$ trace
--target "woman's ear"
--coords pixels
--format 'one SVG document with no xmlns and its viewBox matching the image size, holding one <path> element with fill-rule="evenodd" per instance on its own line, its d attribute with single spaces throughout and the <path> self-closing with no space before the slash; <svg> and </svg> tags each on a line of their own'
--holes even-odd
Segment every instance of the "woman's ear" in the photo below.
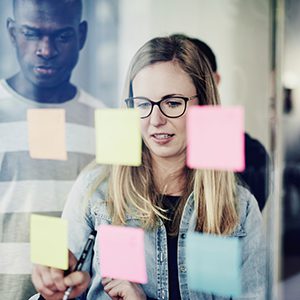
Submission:
<svg viewBox="0 0 300 300">
<path fill-rule="evenodd" d="M 219 85 L 221 81 L 221 75 L 217 72 L 214 73 L 214 78 L 217 85 Z"/>
<path fill-rule="evenodd" d="M 8 18 L 6 24 L 7 29 L 9 34 L 10 39 L 14 47 L 16 44 L 16 25 L 14 20 L 10 18 Z"/>
</svg>

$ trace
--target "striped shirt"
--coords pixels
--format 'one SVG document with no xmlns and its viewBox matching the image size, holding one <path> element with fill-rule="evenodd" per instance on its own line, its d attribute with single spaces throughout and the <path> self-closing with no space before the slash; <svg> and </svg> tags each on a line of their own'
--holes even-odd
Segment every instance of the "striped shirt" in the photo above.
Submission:
<svg viewBox="0 0 300 300">
<path fill-rule="evenodd" d="M 35 291 L 32 285 L 30 276 L 31 272 L 29 236 L 29 222 L 31 213 L 36 213 L 56 216 L 60 216 L 62 210 L 70 188 L 79 173 L 94 157 L 95 148 L 94 127 L 94 108 L 105 107 L 101 102 L 93 98 L 82 90 L 78 90 L 74 99 L 61 104 L 42 104 L 22 97 L 9 87 L 5 80 L 0 80 L 0 87 L 0 298 L 8 300 L 21 300 L 28 299 Z M 40 159 L 32 159 L 29 154 L 27 124 L 27 111 L 31 108 L 60 108 L 66 111 L 66 142 L 68 159 L 63 161 Z"/>
</svg>

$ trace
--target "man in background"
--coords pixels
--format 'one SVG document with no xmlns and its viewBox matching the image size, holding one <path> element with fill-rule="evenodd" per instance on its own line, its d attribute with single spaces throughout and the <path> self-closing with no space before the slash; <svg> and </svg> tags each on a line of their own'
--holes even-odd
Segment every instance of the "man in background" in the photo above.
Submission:
<svg viewBox="0 0 300 300">
<path fill-rule="evenodd" d="M 244 171 L 236 174 L 243 185 L 244 184 L 251 192 L 255 197 L 257 199 L 260 210 L 262 211 L 265 205 L 269 195 L 269 167 L 270 159 L 268 154 L 266 150 L 262 144 L 257 140 L 253 138 L 247 133 L 245 133 L 245 158 L 246 162 Z M 219 84 L 221 80 L 221 76 L 217 69 L 217 63 L 215 55 L 211 48 L 207 44 L 200 40 L 196 38 L 192 38 L 182 34 L 175 34 L 176 36 L 180 36 L 181 38 L 190 40 L 206 58 L 211 67 L 216 83 Z"/>
<path fill-rule="evenodd" d="M 31 282 L 31 272 L 29 234 L 29 223 L 31 213 L 40 213 L 52 216 L 60 216 L 69 190 L 80 171 L 94 158 L 94 108 L 104 106 L 101 102 L 93 98 L 70 82 L 71 74 L 79 59 L 79 54 L 85 43 L 87 32 L 87 21 L 81 21 L 82 15 L 82 0 L 13 0 L 13 11 L 14 19 L 8 18 L 7 27 L 11 41 L 15 49 L 20 69 L 16 74 L 9 78 L 0 81 L 0 234 L 0 298 L 7 300 L 22 300 L 27 299 L 34 294 L 35 290 Z M 27 125 L 27 110 L 33 108 L 57 108 L 64 109 L 66 114 L 66 133 L 67 161 L 41 159 L 33 159 L 29 156 Z"/>
</svg>

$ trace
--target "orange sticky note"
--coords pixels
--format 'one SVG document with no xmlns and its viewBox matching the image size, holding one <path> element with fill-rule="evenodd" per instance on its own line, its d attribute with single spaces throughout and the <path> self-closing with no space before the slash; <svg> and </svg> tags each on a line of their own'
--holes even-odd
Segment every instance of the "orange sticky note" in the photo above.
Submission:
<svg viewBox="0 0 300 300">
<path fill-rule="evenodd" d="M 245 167 L 244 124 L 244 112 L 242 107 L 201 106 L 194 106 L 189 108 L 187 118 L 187 164 L 190 168 L 201 169 L 229 170 L 234 171 L 243 171 Z"/>
<path fill-rule="evenodd" d="M 97 230 L 98 232 L 100 263 L 100 271 L 102 277 L 109 277 L 117 279 L 126 280 L 143 284 L 147 282 L 147 278 L 144 245 L 144 231 L 140 228 L 106 225 L 100 225 Z"/>
<path fill-rule="evenodd" d="M 65 116 L 65 110 L 61 109 L 29 109 L 27 112 L 28 129 L 29 145 L 29 150 L 31 158 L 39 159 L 67 160 L 66 143 Z"/>
</svg>

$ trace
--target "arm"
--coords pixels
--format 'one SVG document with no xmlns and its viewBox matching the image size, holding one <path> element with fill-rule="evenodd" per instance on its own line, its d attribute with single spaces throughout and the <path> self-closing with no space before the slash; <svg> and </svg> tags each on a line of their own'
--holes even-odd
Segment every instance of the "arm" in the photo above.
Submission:
<svg viewBox="0 0 300 300">
<path fill-rule="evenodd" d="M 243 295 L 240 300 L 261 300 L 265 299 L 266 280 L 266 248 L 263 225 L 261 213 L 260 212 L 255 198 L 247 192 L 242 194 L 246 194 L 249 200 L 247 203 L 245 219 L 243 225 L 246 235 L 241 241 L 242 249 L 242 266 L 241 270 L 242 278 L 242 285 Z"/>
<path fill-rule="evenodd" d="M 83 173 L 78 178 L 72 188 L 63 212 L 63 218 L 68 219 L 68 227 L 69 247 L 72 251 L 69 251 L 69 272 L 70 274 L 65 277 L 65 273 L 61 270 L 38 265 L 34 267 L 32 275 L 32 280 L 36 288 L 46 300 L 51 300 L 62 299 L 65 290 L 69 287 L 73 287 L 71 297 L 76 297 L 83 293 L 88 287 L 90 280 L 90 275 L 86 272 L 73 272 L 74 268 L 81 253 L 91 230 L 93 229 L 93 221 L 90 214 L 89 208 L 90 202 L 86 200 L 90 182 L 90 174 Z M 90 270 L 92 256 L 88 255 L 84 265 L 84 270 Z"/>
</svg>

